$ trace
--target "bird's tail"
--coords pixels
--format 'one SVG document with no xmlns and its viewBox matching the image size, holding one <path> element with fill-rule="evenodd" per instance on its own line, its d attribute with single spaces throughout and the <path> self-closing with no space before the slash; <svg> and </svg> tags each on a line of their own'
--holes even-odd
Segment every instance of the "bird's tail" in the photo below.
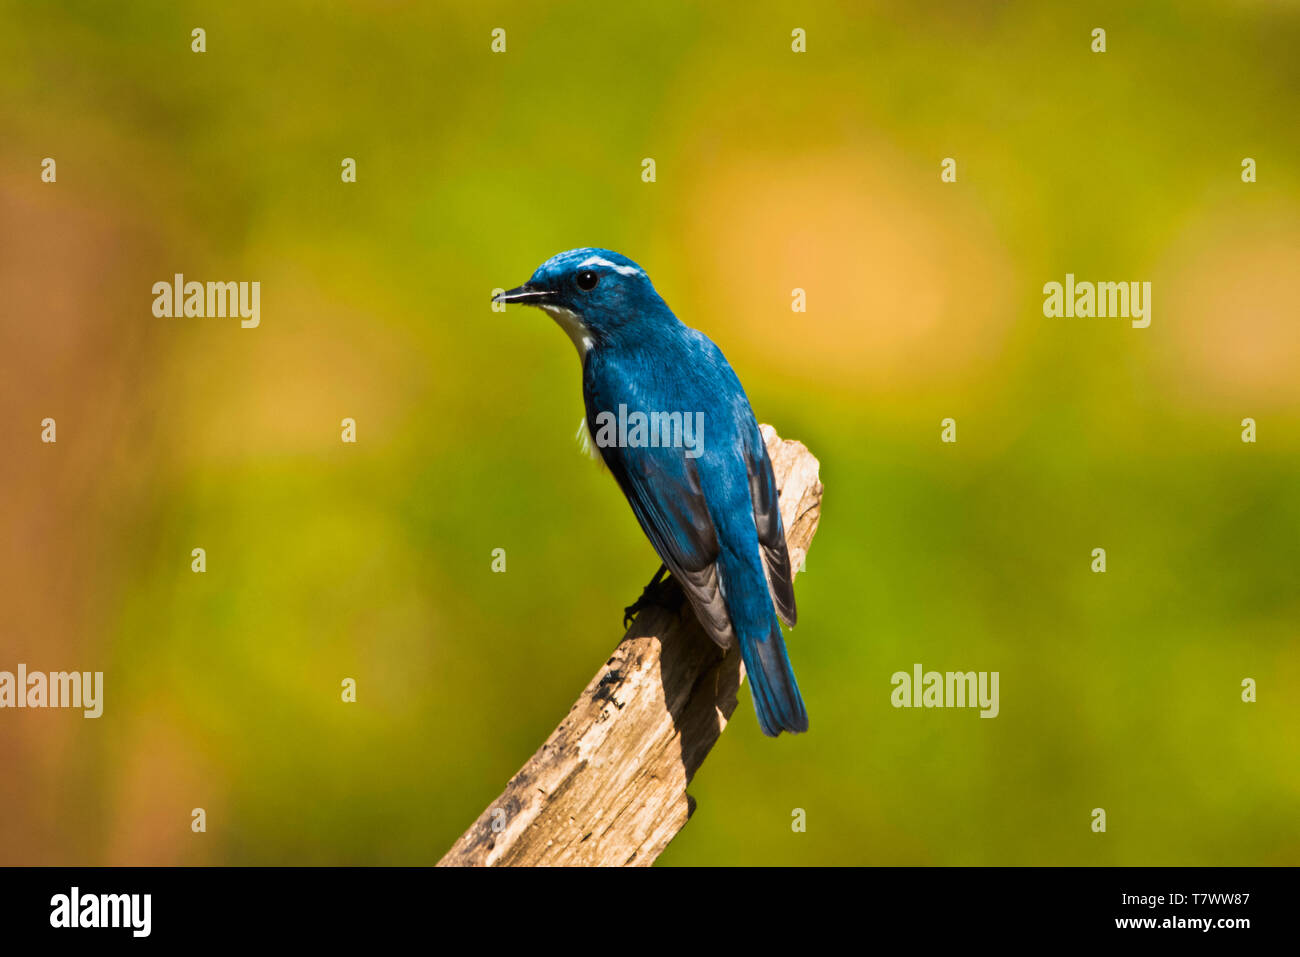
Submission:
<svg viewBox="0 0 1300 957">
<path fill-rule="evenodd" d="M 783 730 L 794 733 L 805 732 L 809 726 L 808 718 L 784 644 L 779 624 L 773 614 L 769 633 L 757 639 L 741 633 L 739 643 L 760 725 L 764 734 L 775 737 Z"/>
<path fill-rule="evenodd" d="M 764 734 L 775 737 L 782 731 L 795 733 L 807 731 L 809 722 L 787 652 L 756 542 L 750 552 L 723 549 L 718 561 L 719 583 L 747 673 L 760 726 Z"/>
</svg>

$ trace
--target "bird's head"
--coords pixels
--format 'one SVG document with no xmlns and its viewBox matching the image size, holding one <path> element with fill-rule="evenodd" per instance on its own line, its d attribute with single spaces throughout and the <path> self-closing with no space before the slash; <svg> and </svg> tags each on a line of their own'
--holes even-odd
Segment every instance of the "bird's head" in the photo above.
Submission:
<svg viewBox="0 0 1300 957">
<path fill-rule="evenodd" d="M 527 283 L 495 296 L 494 302 L 534 305 L 546 311 L 569 335 L 583 358 L 593 346 L 635 333 L 637 329 L 666 318 L 675 321 L 645 273 L 635 262 L 611 250 L 596 248 L 580 248 L 558 254 L 539 266 Z"/>
</svg>

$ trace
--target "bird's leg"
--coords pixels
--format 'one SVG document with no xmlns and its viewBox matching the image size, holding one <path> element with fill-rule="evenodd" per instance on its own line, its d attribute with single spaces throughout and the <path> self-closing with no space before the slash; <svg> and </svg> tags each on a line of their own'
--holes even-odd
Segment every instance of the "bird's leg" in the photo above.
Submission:
<svg viewBox="0 0 1300 957">
<path fill-rule="evenodd" d="M 641 611 L 650 606 L 663 604 L 665 588 L 671 584 L 671 580 L 667 581 L 663 580 L 668 571 L 666 565 L 662 564 L 654 576 L 646 586 L 637 601 L 624 609 L 624 628 L 628 627 L 634 617 Z"/>
</svg>

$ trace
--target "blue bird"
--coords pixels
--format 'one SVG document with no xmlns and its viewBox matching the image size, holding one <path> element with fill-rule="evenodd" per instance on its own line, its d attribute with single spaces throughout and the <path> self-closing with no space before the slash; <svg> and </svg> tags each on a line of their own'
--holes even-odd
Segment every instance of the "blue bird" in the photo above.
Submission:
<svg viewBox="0 0 1300 957">
<path fill-rule="evenodd" d="M 667 569 L 681 585 L 706 633 L 724 650 L 739 642 L 761 730 L 768 736 L 808 730 L 808 718 L 784 644 L 778 619 L 793 627 L 796 617 L 791 571 L 771 462 L 743 387 L 717 345 L 677 319 L 639 265 L 610 249 L 584 248 L 563 252 L 542 264 L 526 284 L 498 295 L 494 301 L 539 306 L 569 335 L 580 356 L 587 429 L 664 565 L 630 612 L 642 606 Z"/>
</svg>

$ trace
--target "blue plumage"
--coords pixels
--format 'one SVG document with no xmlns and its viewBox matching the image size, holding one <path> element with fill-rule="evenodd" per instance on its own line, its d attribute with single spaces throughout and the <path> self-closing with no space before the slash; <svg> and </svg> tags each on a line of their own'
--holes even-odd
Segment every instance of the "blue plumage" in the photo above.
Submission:
<svg viewBox="0 0 1300 957">
<path fill-rule="evenodd" d="M 707 634 L 724 649 L 738 643 L 749 677 L 760 725 L 767 735 L 808 730 L 808 719 L 784 645 L 778 618 L 793 626 L 796 616 L 790 569 L 771 464 L 744 389 L 719 349 L 707 337 L 677 320 L 637 263 L 607 249 L 585 248 L 565 252 L 541 264 L 527 284 L 498 296 L 498 301 L 533 304 L 547 311 L 570 336 L 582 359 L 584 400 L 588 425 L 602 456 L 663 563 L 682 586 Z"/>
</svg>

